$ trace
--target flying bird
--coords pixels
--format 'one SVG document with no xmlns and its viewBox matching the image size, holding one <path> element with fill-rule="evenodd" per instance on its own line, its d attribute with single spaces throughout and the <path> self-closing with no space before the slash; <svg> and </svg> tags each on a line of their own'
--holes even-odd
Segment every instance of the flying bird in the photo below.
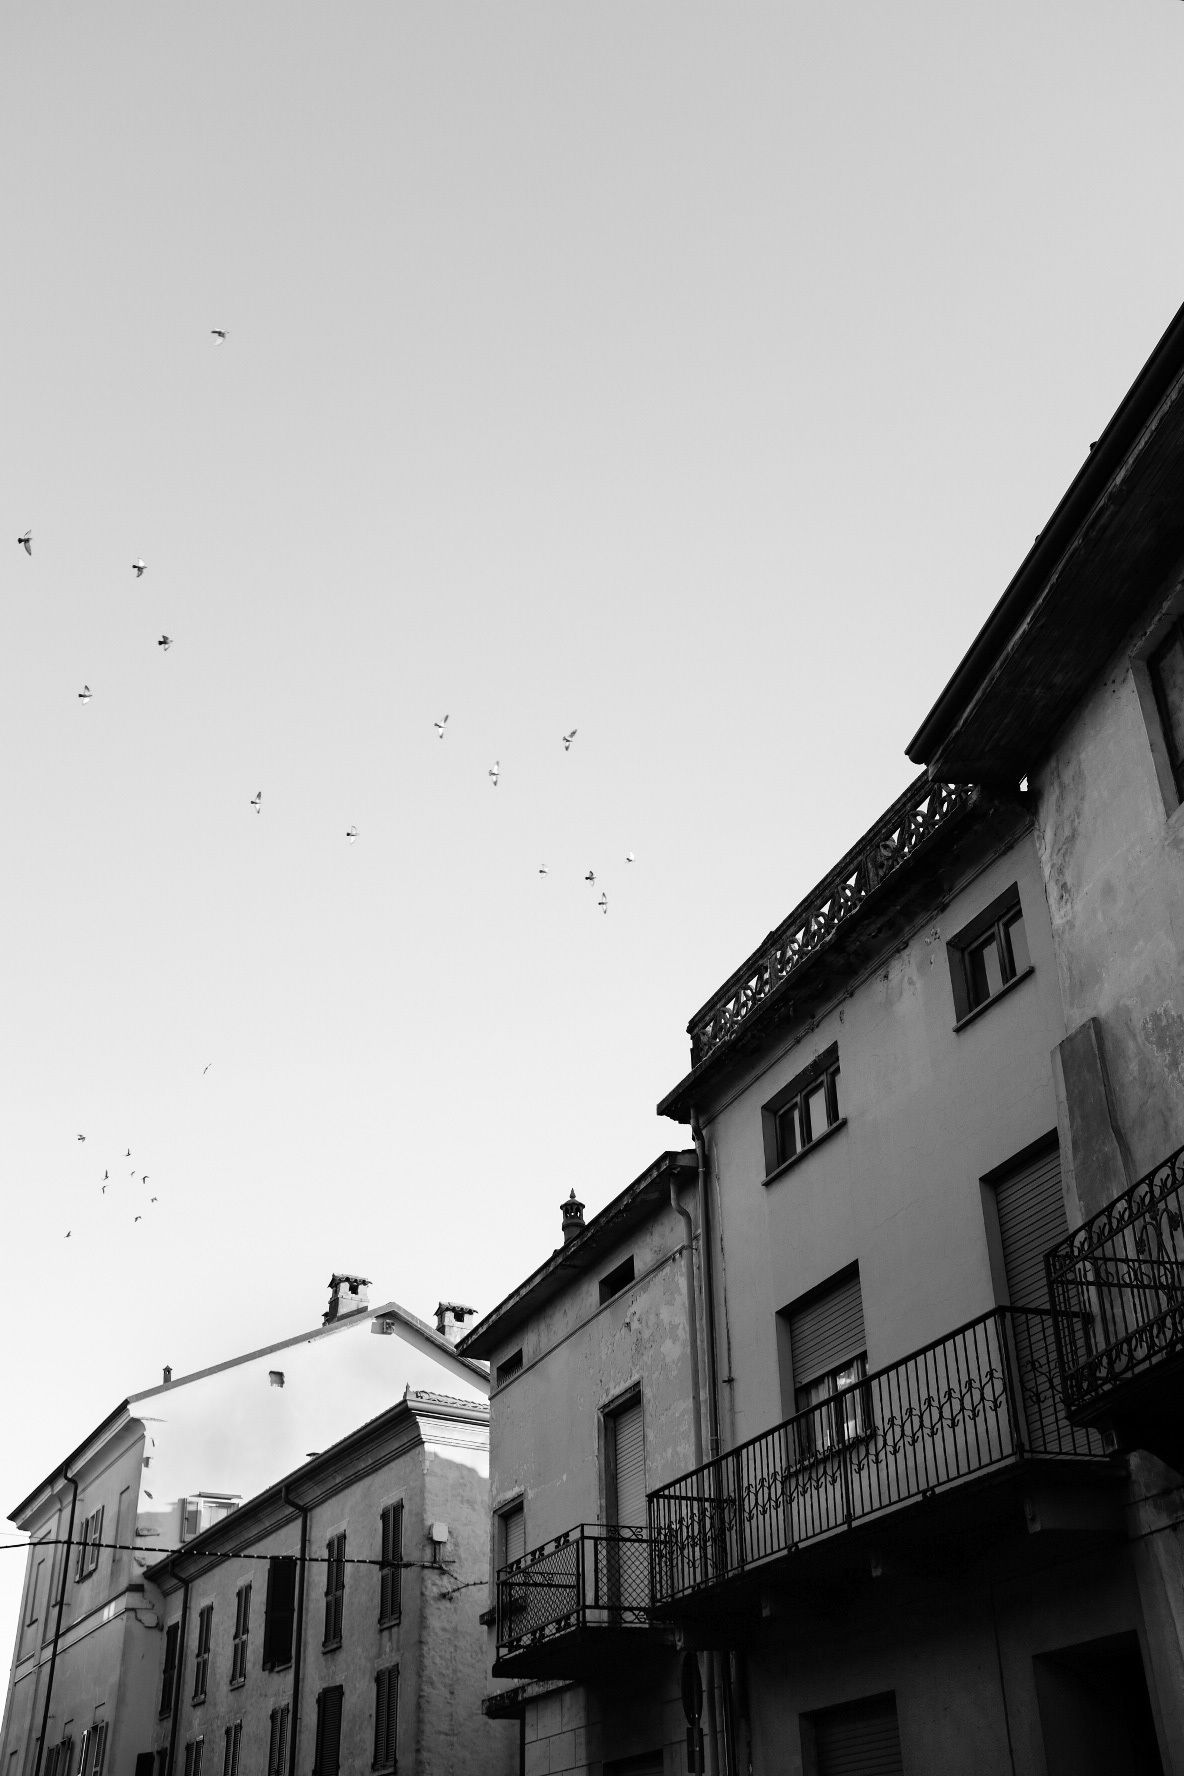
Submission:
<svg viewBox="0 0 1184 1776">
<path fill-rule="evenodd" d="M 134 1222 L 139 1222 L 143 1217 L 138 1214 L 134 1216 Z"/>
<path fill-rule="evenodd" d="M 157 643 L 158 647 L 164 651 L 168 651 L 172 644 L 172 638 L 166 634 L 162 634 Z"/>
<path fill-rule="evenodd" d="M 146 564 L 142 559 L 138 559 L 132 563 L 132 568 L 138 579 L 141 578 L 146 568 Z"/>
<path fill-rule="evenodd" d="M 549 873 L 546 864 L 539 866 L 538 874 L 542 877 L 546 877 Z"/>
<path fill-rule="evenodd" d="M 148 1175 L 144 1174 L 141 1181 L 146 1184 L 148 1180 Z"/>
<path fill-rule="evenodd" d="M 574 727 L 570 732 L 563 735 L 562 738 L 565 751 L 569 751 L 572 742 L 576 736 L 578 730 Z"/>
<path fill-rule="evenodd" d="M 18 546 L 23 546 L 27 554 L 31 556 L 31 542 L 32 532 L 29 530 L 17 538 Z"/>
<path fill-rule="evenodd" d="M 597 903 L 602 913 L 607 914 L 608 907 L 607 896 L 603 892 Z"/>
<path fill-rule="evenodd" d="M 156 1203 L 158 1200 L 157 1196 L 154 1195 L 150 1197 L 150 1203 Z"/>
<path fill-rule="evenodd" d="M 68 1240 L 71 1236 L 71 1230 L 67 1230 L 67 1231 L 64 1237 Z"/>
<path fill-rule="evenodd" d="M 213 337 L 218 344 L 224 343 L 227 337 L 227 331 L 223 329 L 219 329 L 215 328 L 210 330 Z"/>
<path fill-rule="evenodd" d="M 594 871 L 590 869 L 585 876 L 584 880 L 591 885 L 595 885 L 595 876 Z"/>
<path fill-rule="evenodd" d="M 350 826 L 345 835 L 348 841 L 352 844 L 355 842 L 358 836 L 358 830 L 355 824 Z"/>
<path fill-rule="evenodd" d="M 442 740 L 445 735 L 445 727 L 449 719 L 447 712 L 442 720 L 436 720 L 434 724 L 439 739 Z"/>
<path fill-rule="evenodd" d="M 635 860 L 635 855 L 631 852 L 627 852 L 625 855 L 625 859 L 626 863 L 633 863 Z"/>
<path fill-rule="evenodd" d="M 101 1194 L 105 1194 L 106 1188 L 106 1183 L 101 1185 Z"/>
<path fill-rule="evenodd" d="M 104 1177 L 104 1182 L 109 1181 L 109 1170 L 105 1168 Z"/>
<path fill-rule="evenodd" d="M 85 1142 L 86 1138 L 85 1134 L 79 1133 L 77 1136 L 77 1140 L 80 1142 Z"/>
<path fill-rule="evenodd" d="M 209 1062 L 203 1069 L 203 1078 L 207 1074 L 213 1062 Z"/>
<path fill-rule="evenodd" d="M 491 778 L 494 788 L 497 788 L 500 775 L 500 761 L 495 761 L 494 766 L 490 768 L 487 774 Z"/>
<path fill-rule="evenodd" d="M 84 684 L 83 690 L 78 693 L 78 698 L 86 704 L 91 700 L 93 694 L 88 684 Z"/>
<path fill-rule="evenodd" d="M 250 799 L 250 804 L 254 809 L 257 814 L 261 811 L 261 804 L 262 792 L 260 789 L 254 797 Z"/>
</svg>

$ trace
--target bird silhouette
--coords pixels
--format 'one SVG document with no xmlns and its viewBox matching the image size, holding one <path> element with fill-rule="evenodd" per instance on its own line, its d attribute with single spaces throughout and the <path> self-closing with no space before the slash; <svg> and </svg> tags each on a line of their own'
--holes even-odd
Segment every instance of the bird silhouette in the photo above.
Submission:
<svg viewBox="0 0 1184 1776">
<path fill-rule="evenodd" d="M 355 824 L 345 831 L 347 839 L 352 845 L 358 837 L 358 830 Z"/>
<path fill-rule="evenodd" d="M 635 855 L 631 852 L 627 852 L 625 855 L 625 861 L 630 864 L 635 861 Z"/>
<path fill-rule="evenodd" d="M 213 337 L 218 344 L 224 343 L 227 337 L 227 330 L 215 328 L 210 330 Z"/>
<path fill-rule="evenodd" d="M 134 1216 L 134 1222 L 139 1222 L 143 1217 L 138 1214 Z"/>
<path fill-rule="evenodd" d="M 491 780 L 495 789 L 497 788 L 500 775 L 500 761 L 496 761 L 487 773 Z"/>
<path fill-rule="evenodd" d="M 549 873 L 546 864 L 539 866 L 538 874 L 542 877 L 546 877 Z"/>
<path fill-rule="evenodd" d="M 594 871 L 590 869 L 586 874 L 584 880 L 591 885 L 595 885 L 596 878 Z"/>
<path fill-rule="evenodd" d="M 570 732 L 563 735 L 562 738 L 565 751 L 569 751 L 572 742 L 576 736 L 578 730 L 574 727 Z"/>
<path fill-rule="evenodd" d="M 71 1236 L 71 1230 L 67 1230 L 67 1231 L 64 1237 L 68 1240 Z"/>
<path fill-rule="evenodd" d="M 168 651 L 172 644 L 172 638 L 166 634 L 162 634 L 157 643 L 158 647 L 164 651 Z"/>
<path fill-rule="evenodd" d="M 84 705 L 90 701 L 93 695 L 88 683 L 84 685 L 83 689 L 78 693 L 78 699 L 84 702 Z"/>
<path fill-rule="evenodd" d="M 158 1201 L 158 1196 L 154 1195 L 150 1197 L 150 1202 L 155 1203 Z"/>
<path fill-rule="evenodd" d="M 142 559 L 138 559 L 132 563 L 132 568 L 138 579 L 142 577 L 147 565 Z"/>
<path fill-rule="evenodd" d="M 602 913 L 607 914 L 608 907 L 607 896 L 603 891 L 597 903 Z"/>
<path fill-rule="evenodd" d="M 441 741 L 445 736 L 445 727 L 449 719 L 447 712 L 442 720 L 436 720 L 434 726 L 437 732 L 437 736 Z"/>
<path fill-rule="evenodd" d="M 213 1062 L 209 1062 L 203 1069 L 203 1078 L 207 1074 Z"/>
<path fill-rule="evenodd" d="M 101 1194 L 105 1194 L 107 1187 L 105 1183 L 101 1185 Z"/>
<path fill-rule="evenodd" d="M 125 1157 L 129 1157 L 131 1156 L 129 1148 L 126 1152 Z"/>
<path fill-rule="evenodd" d="M 250 799 L 250 804 L 254 809 L 257 814 L 261 811 L 261 804 L 262 792 L 260 789 L 254 797 Z"/>
<path fill-rule="evenodd" d="M 29 530 L 17 538 L 18 546 L 23 546 L 27 554 L 31 556 L 31 544 L 32 532 Z"/>
<path fill-rule="evenodd" d="M 105 1168 L 104 1177 L 104 1182 L 109 1181 L 109 1170 Z"/>
<path fill-rule="evenodd" d="M 78 1142 L 85 1142 L 86 1138 L 85 1134 L 79 1133 L 77 1137 Z"/>
</svg>

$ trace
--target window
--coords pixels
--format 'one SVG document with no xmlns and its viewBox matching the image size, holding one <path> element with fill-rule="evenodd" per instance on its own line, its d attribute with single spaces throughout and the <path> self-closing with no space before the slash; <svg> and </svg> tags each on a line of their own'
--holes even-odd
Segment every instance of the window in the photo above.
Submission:
<svg viewBox="0 0 1184 1776">
<path fill-rule="evenodd" d="M 190 1741 L 186 1742 L 184 1750 L 184 1776 L 201 1776 L 202 1761 L 204 1746 L 204 1736 L 200 1735 Z"/>
<path fill-rule="evenodd" d="M 866 1772 L 868 1776 L 902 1776 L 903 1766 L 894 1693 L 883 1694 L 800 1716 L 803 1763 L 810 1776 L 848 1776 L 855 1771 Z"/>
<path fill-rule="evenodd" d="M 837 1044 L 833 1044 L 793 1079 L 762 1109 L 766 1176 L 771 1174 L 813 1145 L 842 1120 L 839 1091 L 840 1070 Z"/>
<path fill-rule="evenodd" d="M 290 1705 L 286 1703 L 280 1707 L 272 1709 L 270 1717 L 270 1730 L 267 1769 L 267 1776 L 286 1776 L 286 1769 Z"/>
<path fill-rule="evenodd" d="M 104 1771 L 108 1732 L 108 1725 L 105 1721 L 97 1724 L 92 1730 L 92 1740 L 90 1776 L 104 1776 Z"/>
<path fill-rule="evenodd" d="M 297 1561 L 291 1556 L 274 1556 L 269 1560 L 266 1595 L 262 1665 L 266 1671 L 291 1664 L 297 1571 Z"/>
<path fill-rule="evenodd" d="M 523 1366 L 523 1351 L 521 1347 L 498 1364 L 496 1371 L 496 1383 L 499 1387 L 511 1379 L 520 1372 Z"/>
<path fill-rule="evenodd" d="M 383 1508 L 381 1512 L 381 1546 L 379 1623 L 383 1624 L 397 1620 L 401 1611 L 401 1579 L 403 1552 L 403 1502 L 399 1501 Z"/>
<path fill-rule="evenodd" d="M 235 1495 L 212 1494 L 200 1494 L 180 1500 L 181 1514 L 181 1541 L 191 1540 L 213 1524 L 220 1521 L 236 1509 L 239 1501 Z"/>
<path fill-rule="evenodd" d="M 167 1627 L 165 1637 L 163 1671 L 158 1713 L 162 1718 L 171 1712 L 173 1702 L 179 1642 L 179 1623 L 173 1623 Z"/>
<path fill-rule="evenodd" d="M 871 1428 L 872 1417 L 866 1379 L 866 1344 L 858 1266 L 839 1274 L 780 1313 L 780 1337 L 783 1342 L 783 1399 L 794 1417 L 798 1459 L 806 1460 L 828 1453 L 861 1437 Z"/>
<path fill-rule="evenodd" d="M 520 1558 L 525 1552 L 524 1508 L 521 1501 L 499 1514 L 498 1527 L 500 1545 L 498 1566 L 504 1566 Z"/>
<path fill-rule="evenodd" d="M 247 1584 L 236 1591 L 236 1614 L 232 1649 L 231 1686 L 245 1682 L 251 1599 L 251 1585 Z"/>
<path fill-rule="evenodd" d="M 200 1609 L 198 1617 L 198 1631 L 195 1658 L 194 1688 L 192 1698 L 194 1702 L 204 1701 L 206 1694 L 212 1630 L 213 1603 L 204 1606 Z"/>
<path fill-rule="evenodd" d="M 223 1776 L 239 1776 L 239 1764 L 242 1728 L 241 1720 L 225 1727 L 225 1739 Z"/>
<path fill-rule="evenodd" d="M 168 1746 L 163 1746 L 157 1749 L 154 1776 L 168 1776 Z"/>
<path fill-rule="evenodd" d="M 397 1762 L 397 1740 L 399 1669 L 397 1664 L 376 1673 L 375 1730 L 373 1765 L 375 1771 L 395 1770 Z"/>
<path fill-rule="evenodd" d="M 86 1776 L 88 1757 L 90 1751 L 91 1729 L 87 1728 L 82 1732 L 80 1743 L 80 1750 L 77 1768 L 78 1776 Z"/>
<path fill-rule="evenodd" d="M 103 1510 L 101 1506 L 97 1511 L 88 1516 L 83 1523 L 76 1559 L 75 1576 L 77 1582 L 83 1580 L 95 1571 L 98 1565 L 102 1528 Z"/>
<path fill-rule="evenodd" d="M 345 1581 L 345 1556 L 346 1536 L 344 1531 L 329 1538 L 327 1546 L 325 1605 L 323 1647 L 340 1646 L 342 1637 L 343 1607 Z"/>
<path fill-rule="evenodd" d="M 48 1751 L 46 1759 L 44 1776 L 71 1776 L 73 1740 L 68 1735 Z"/>
<path fill-rule="evenodd" d="M 599 1300 L 602 1305 L 619 1293 L 634 1280 L 634 1257 L 630 1255 L 599 1281 Z"/>
<path fill-rule="evenodd" d="M 1030 971 L 1031 965 L 1018 889 L 1014 884 L 948 944 L 955 1007 L 956 1027 Z"/>
<path fill-rule="evenodd" d="M 339 1685 L 320 1691 L 317 1697 L 317 1712 L 313 1776 L 338 1776 L 340 1765 L 340 1746 L 343 1694 L 343 1687 Z"/>
<path fill-rule="evenodd" d="M 37 1601 L 41 1583 L 41 1579 L 45 1562 L 43 1558 L 37 1562 L 30 1586 L 26 1619 L 26 1626 L 34 1625 L 37 1620 Z"/>
<path fill-rule="evenodd" d="M 1147 664 L 1168 757 L 1178 797 L 1184 801 L 1184 621 L 1177 617 L 1167 636 L 1150 656 Z"/>
</svg>

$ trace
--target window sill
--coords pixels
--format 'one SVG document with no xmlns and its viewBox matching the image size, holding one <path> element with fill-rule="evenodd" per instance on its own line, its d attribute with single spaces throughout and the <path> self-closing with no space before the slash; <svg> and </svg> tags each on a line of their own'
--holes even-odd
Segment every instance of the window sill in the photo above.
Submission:
<svg viewBox="0 0 1184 1776">
<path fill-rule="evenodd" d="M 1030 965 L 1006 983 L 993 995 L 975 1007 L 953 1026 L 953 1033 L 959 1033 L 997 1003 L 1004 998 L 1034 973 L 1034 967 Z"/>
<path fill-rule="evenodd" d="M 478 1621 L 480 1625 L 488 1627 L 495 1624 L 496 1620 L 496 1608 L 491 1607 L 483 1611 L 479 1614 Z"/>
<path fill-rule="evenodd" d="M 399 1625 L 401 1621 L 401 1611 L 386 1617 L 380 1617 L 378 1624 L 380 1629 L 388 1629 Z"/>
<path fill-rule="evenodd" d="M 291 1657 L 285 1659 L 262 1664 L 260 1669 L 270 1672 L 285 1671 L 291 1669 L 292 1663 Z"/>
<path fill-rule="evenodd" d="M 341 1649 L 343 1643 L 341 1638 L 330 1641 L 322 1641 L 322 1652 L 328 1652 L 335 1651 Z"/>
<path fill-rule="evenodd" d="M 805 1147 L 765 1175 L 761 1182 L 766 1186 L 780 1179 L 788 1172 L 811 1156 L 832 1137 L 847 1126 L 847 1119 L 844 1115 Z"/>
<path fill-rule="evenodd" d="M 246 1679 L 245 1676 L 235 1679 L 231 1679 L 228 1687 L 232 1690 L 241 1689 L 245 1684 Z"/>
</svg>

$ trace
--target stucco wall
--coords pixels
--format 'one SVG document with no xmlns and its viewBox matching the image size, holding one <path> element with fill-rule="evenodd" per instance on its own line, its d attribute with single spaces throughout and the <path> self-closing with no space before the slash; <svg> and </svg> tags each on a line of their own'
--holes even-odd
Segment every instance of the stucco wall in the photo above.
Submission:
<svg viewBox="0 0 1184 1776">
<path fill-rule="evenodd" d="M 776 1325 L 777 1312 L 855 1260 L 859 1265 L 870 1369 L 887 1364 L 989 1309 L 997 1297 L 979 1179 L 1057 1126 L 1050 1051 L 1064 1033 L 1052 940 L 1035 843 L 1029 832 L 986 868 L 795 1043 L 716 1110 L 706 1125 L 712 1156 L 713 1202 L 722 1230 L 727 1282 L 719 1308 L 722 1371 L 724 1406 L 733 1408 L 729 1442 L 757 1434 L 783 1417 Z M 947 943 L 1012 883 L 1018 884 L 1034 973 L 956 1033 Z M 839 1048 L 841 1128 L 766 1185 L 761 1107 L 835 1041 Z"/>
<path fill-rule="evenodd" d="M 1090 697 L 1080 706 L 1031 780 L 1038 804 L 1038 834 L 1068 1030 L 1093 1016 L 1099 1019 L 1116 1120 L 1128 1152 L 1133 1181 L 1184 1141 L 1184 983 L 1180 957 L 1184 938 L 1184 810 L 1175 807 L 1156 767 L 1158 725 L 1148 687 L 1133 663 L 1160 619 L 1158 610 L 1128 637 Z"/>
</svg>

